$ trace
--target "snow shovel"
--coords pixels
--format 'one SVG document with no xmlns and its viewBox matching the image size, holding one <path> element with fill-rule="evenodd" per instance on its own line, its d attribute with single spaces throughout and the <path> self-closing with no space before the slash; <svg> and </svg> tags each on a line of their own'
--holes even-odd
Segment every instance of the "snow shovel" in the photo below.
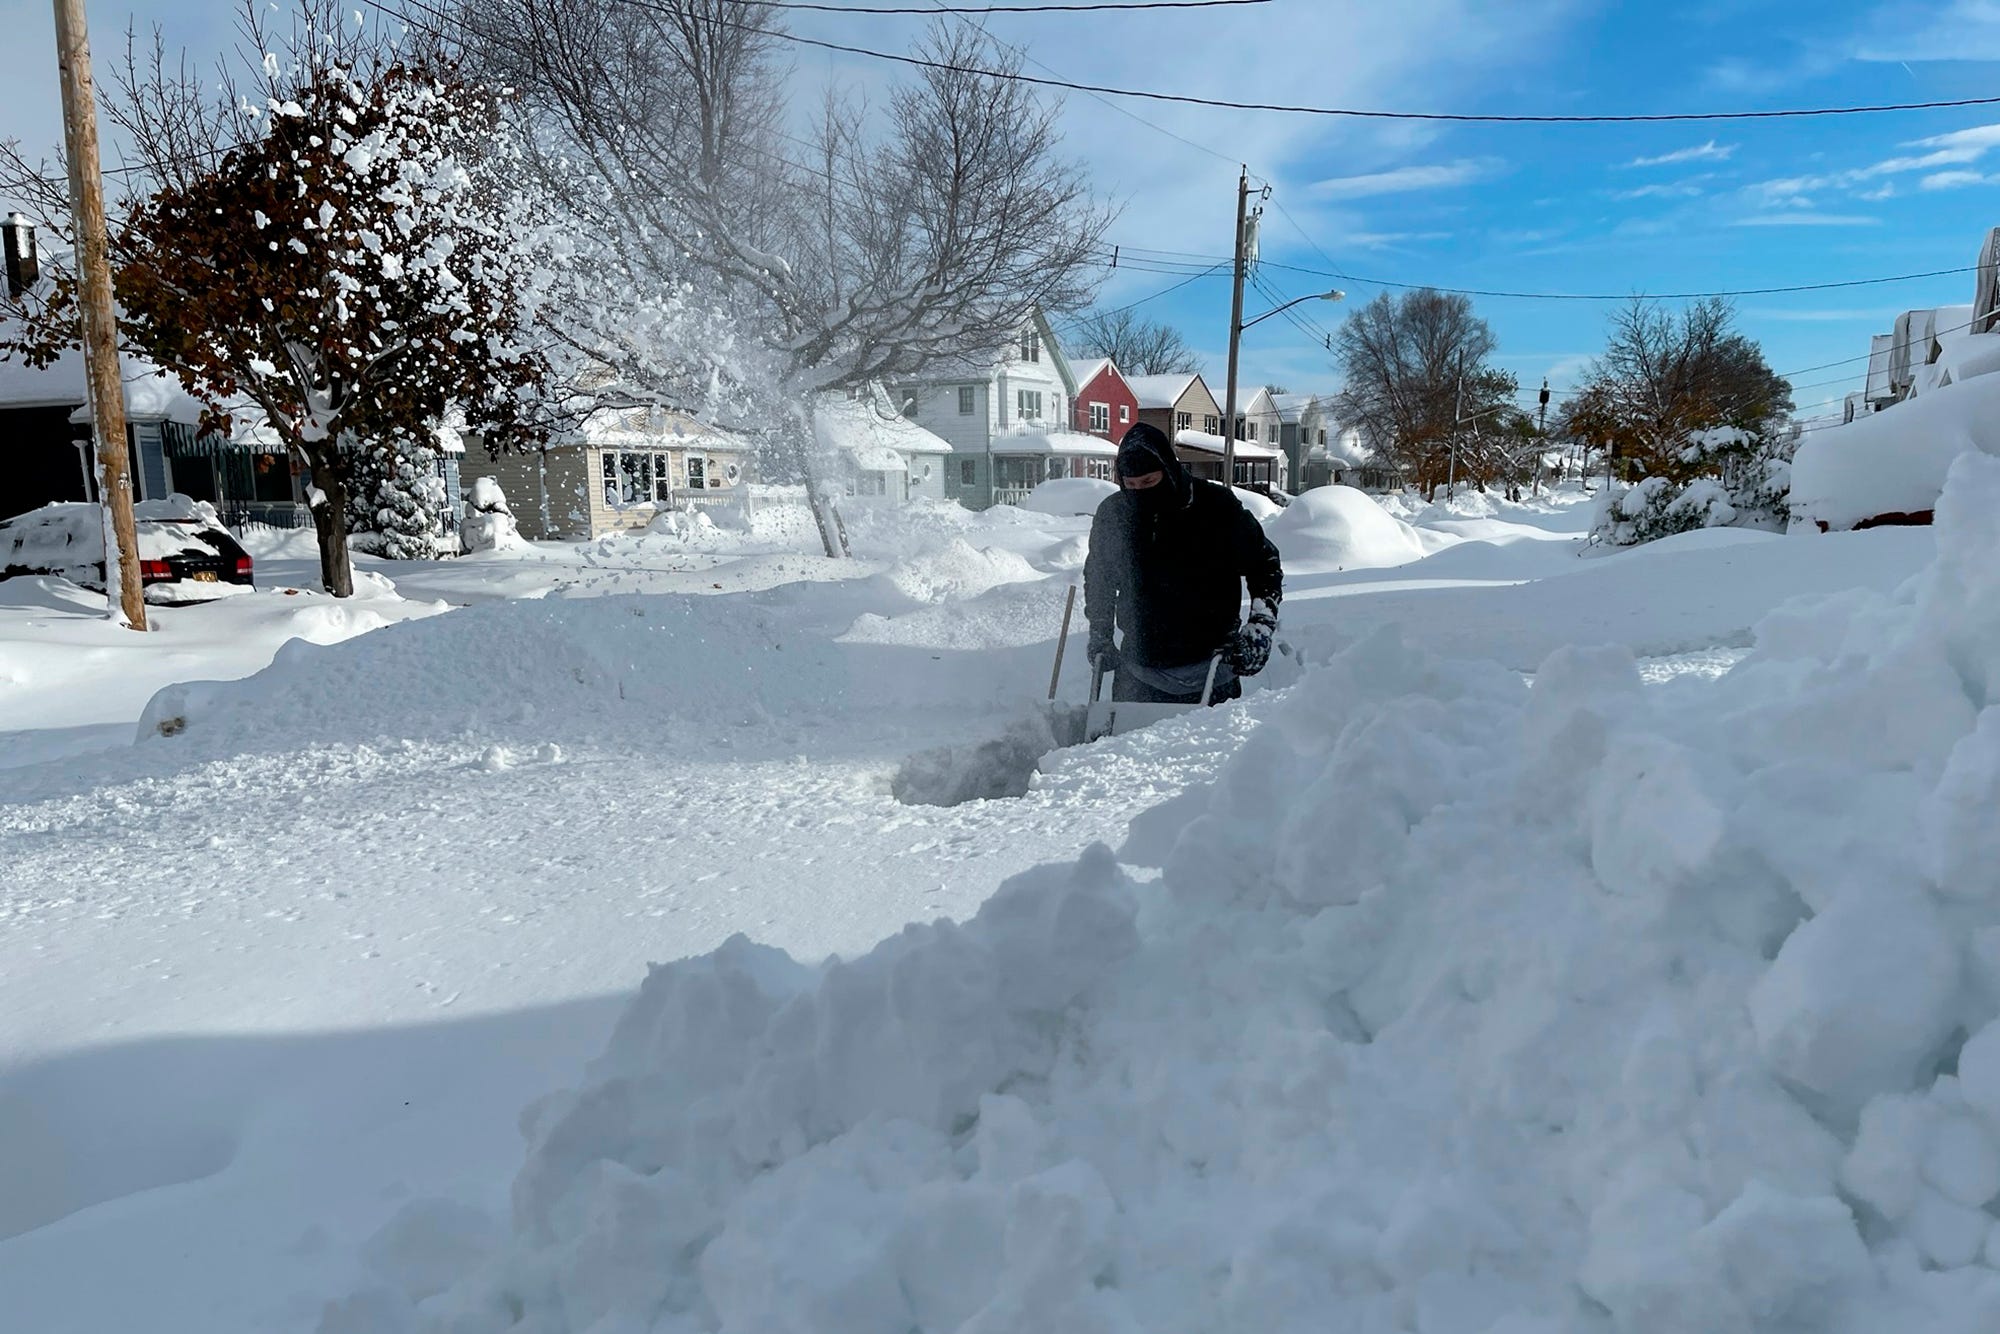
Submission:
<svg viewBox="0 0 2000 1334">
<path fill-rule="evenodd" d="M 1194 704 L 1118 701 L 1102 699 L 1102 684 L 1107 673 L 1093 672 L 1090 702 L 1086 710 L 1083 740 L 1090 741 L 1126 733 L 1208 706 L 1212 700 L 1215 681 L 1221 661 L 1221 654 L 1211 658 L 1200 703 Z"/>
</svg>

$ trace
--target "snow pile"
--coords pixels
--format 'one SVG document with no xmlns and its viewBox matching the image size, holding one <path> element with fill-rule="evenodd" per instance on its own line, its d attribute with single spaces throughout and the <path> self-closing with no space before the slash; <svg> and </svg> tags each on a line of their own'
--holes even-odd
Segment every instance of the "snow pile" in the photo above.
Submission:
<svg viewBox="0 0 2000 1334">
<path fill-rule="evenodd" d="M 473 481 L 466 494 L 467 512 L 462 531 L 466 552 L 523 549 L 528 545 L 519 533 L 515 517 L 496 478 L 483 475 Z"/>
<path fill-rule="evenodd" d="M 1931 512 L 1954 459 L 1969 451 L 2000 454 L 2000 376 L 1981 375 L 1908 400 L 1854 422 L 1813 431 L 1800 444 L 1791 465 L 1790 506 L 1795 522 L 1843 529 L 1878 516 Z"/>
<path fill-rule="evenodd" d="M 330 649 L 302 641 L 284 644 L 268 668 L 245 681 L 185 683 L 159 691 L 140 718 L 139 735 L 226 753 L 272 744 L 363 743 L 444 738 L 530 740 L 652 736 L 665 744 L 699 747 L 751 724 L 817 716 L 844 690 L 848 674 L 824 640 L 800 637 L 775 617 L 698 596 L 559 596 L 477 605 L 446 616 L 392 625 L 359 641 Z"/>
<path fill-rule="evenodd" d="M 1232 492 L 1246 510 L 1261 522 L 1268 522 L 1282 512 L 1284 507 L 1261 493 L 1242 487 L 1235 487 Z"/>
<path fill-rule="evenodd" d="M 1020 503 L 1021 507 L 1037 513 L 1062 516 L 1092 515 L 1100 503 L 1119 489 L 1113 482 L 1093 478 L 1061 478 L 1042 482 Z"/>
<path fill-rule="evenodd" d="M 2000 945 L 2000 461 L 1964 460 L 1941 507 L 1938 564 L 1893 598 L 1857 591 L 1774 613 L 1742 668 L 1648 692 L 1622 650 L 1563 649 L 1529 688 L 1495 664 L 1436 660 L 1378 633 L 1305 679 L 1228 766 L 1172 844 L 1127 849 L 1127 859 L 1165 864 L 1157 884 L 1134 885 L 1104 849 L 1014 878 L 969 923 L 912 926 L 859 959 L 809 967 L 745 941 L 653 971 L 581 1087 L 533 1106 L 508 1240 L 420 1205 L 396 1225 L 397 1251 L 460 1255 L 458 1281 L 381 1272 L 382 1286 L 330 1308 L 323 1334 L 393 1331 L 1065 1331 L 1350 1330 L 1360 1334 L 1881 1334 L 1972 1334 L 2000 1326 Z"/>
<path fill-rule="evenodd" d="M 1024 556 L 999 547 L 975 547 L 961 537 L 930 545 L 876 577 L 879 583 L 916 602 L 930 604 L 974 598 L 998 586 L 1043 578 Z"/>
<path fill-rule="evenodd" d="M 1367 494 L 1347 486 L 1318 487 L 1301 495 L 1266 526 L 1271 540 L 1279 547 L 1287 573 L 1322 573 L 1346 569 L 1396 566 L 1422 558 L 1427 551 L 1412 527 L 1390 514 Z"/>
</svg>

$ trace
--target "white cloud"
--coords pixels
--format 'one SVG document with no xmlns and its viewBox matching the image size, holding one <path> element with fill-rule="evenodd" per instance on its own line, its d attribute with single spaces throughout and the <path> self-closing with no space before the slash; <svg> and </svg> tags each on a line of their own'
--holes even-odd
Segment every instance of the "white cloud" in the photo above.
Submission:
<svg viewBox="0 0 2000 1334">
<path fill-rule="evenodd" d="M 1704 177 L 1679 182 L 1659 183 L 1610 192 L 1613 200 L 1628 201 L 1655 198 L 1671 199 L 1700 197 L 1705 191 L 1698 181 L 1708 179 Z"/>
<path fill-rule="evenodd" d="M 1784 212 L 1759 214 L 1736 219 L 1732 226 L 1866 226 L 1879 225 L 1880 219 L 1873 216 L 1845 214 L 1829 214 L 1798 210 Z"/>
<path fill-rule="evenodd" d="M 1492 177 L 1504 169 L 1504 164 L 1492 159 L 1460 159 L 1448 163 L 1416 164 L 1369 173 L 1320 180 L 1308 187 L 1311 193 L 1319 198 L 1350 199 L 1456 187 Z"/>
<path fill-rule="evenodd" d="M 1977 171 L 1958 169 L 1924 176 L 1919 182 L 1919 188 L 1926 191 L 1941 191 L 1990 183 L 1995 179 Z"/>
<path fill-rule="evenodd" d="M 1656 156 L 1636 158 L 1624 165 L 1631 167 L 1648 167 L 1702 161 L 1725 161 L 1735 153 L 1737 144 L 1720 145 L 1712 139 L 1702 144 L 1677 150 Z"/>
</svg>

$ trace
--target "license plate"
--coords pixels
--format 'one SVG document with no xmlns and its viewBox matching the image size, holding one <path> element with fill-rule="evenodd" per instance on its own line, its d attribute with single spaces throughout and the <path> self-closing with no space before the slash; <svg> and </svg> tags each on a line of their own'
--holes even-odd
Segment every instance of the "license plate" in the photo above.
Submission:
<svg viewBox="0 0 2000 1334">
<path fill-rule="evenodd" d="M 211 570 L 197 570 L 190 573 L 189 578 L 196 582 L 219 582 L 219 573 Z"/>
</svg>

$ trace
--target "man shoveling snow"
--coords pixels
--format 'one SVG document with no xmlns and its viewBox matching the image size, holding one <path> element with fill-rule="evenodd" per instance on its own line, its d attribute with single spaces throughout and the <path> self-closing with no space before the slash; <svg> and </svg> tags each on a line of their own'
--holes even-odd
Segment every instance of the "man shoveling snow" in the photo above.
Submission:
<svg viewBox="0 0 2000 1334">
<path fill-rule="evenodd" d="M 1094 673 L 1116 672 L 1113 699 L 1131 702 L 1201 704 L 1214 658 L 1220 656 L 1210 703 L 1239 697 L 1240 677 L 1258 674 L 1268 661 L 1282 593 L 1280 554 L 1229 487 L 1188 476 L 1163 432 L 1141 422 L 1123 436 L 1116 463 L 1120 492 L 1105 499 L 1095 512 L 1085 570 L 1085 610 L 1090 629 L 1088 654 Z M 1239 626 L 1238 612 L 1247 585 L 1250 613 Z M 1122 644 L 1114 645 L 1114 627 L 1123 633 Z"/>
</svg>

